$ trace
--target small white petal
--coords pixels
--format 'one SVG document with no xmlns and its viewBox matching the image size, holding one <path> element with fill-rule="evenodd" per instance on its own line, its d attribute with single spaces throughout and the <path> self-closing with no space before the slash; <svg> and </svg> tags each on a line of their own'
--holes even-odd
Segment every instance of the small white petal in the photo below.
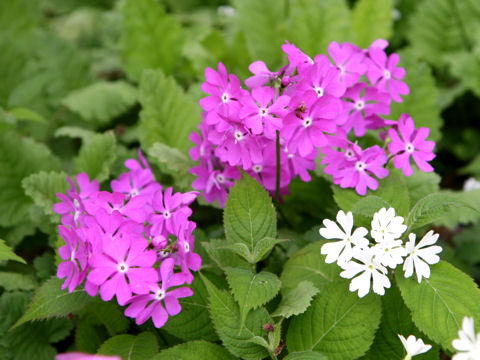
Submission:
<svg viewBox="0 0 480 360">
<path fill-rule="evenodd" d="M 406 340 L 402 335 L 398 335 L 408 355 L 413 356 L 415 356 L 426 352 L 430 350 L 432 346 L 424 343 L 422 339 L 416 339 L 414 335 L 410 335 Z"/>
</svg>

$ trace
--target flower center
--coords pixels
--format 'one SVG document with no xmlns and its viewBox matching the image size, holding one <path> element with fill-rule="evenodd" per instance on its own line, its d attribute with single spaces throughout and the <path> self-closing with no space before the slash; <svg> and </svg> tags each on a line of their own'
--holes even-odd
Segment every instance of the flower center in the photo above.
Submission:
<svg viewBox="0 0 480 360">
<path fill-rule="evenodd" d="M 73 261 L 75 260 L 75 256 L 76 254 L 75 250 L 72 250 L 70 261 L 74 262 Z"/>
<path fill-rule="evenodd" d="M 165 295 L 165 291 L 163 289 L 159 289 L 156 293 L 155 295 L 155 299 L 158 301 L 160 301 L 164 299 L 166 294 Z"/>
<path fill-rule="evenodd" d="M 342 75 L 346 72 L 345 71 L 344 67 L 339 65 L 340 66 L 337 66 L 340 71 L 340 75 Z"/>
<path fill-rule="evenodd" d="M 409 143 L 407 143 L 405 148 L 408 153 L 412 153 L 414 151 L 414 147 L 413 144 Z"/>
<path fill-rule="evenodd" d="M 243 140 L 243 135 L 241 131 L 238 130 L 234 132 L 235 141 L 237 141 L 235 142 L 239 141 Z"/>
<path fill-rule="evenodd" d="M 137 189 L 132 189 L 130 193 L 130 194 L 132 198 L 138 195 L 139 193 Z"/>
<path fill-rule="evenodd" d="M 221 98 L 221 99 L 224 104 L 228 102 L 229 100 L 229 95 L 226 93 L 224 93 Z"/>
<path fill-rule="evenodd" d="M 225 178 L 223 174 L 219 173 L 220 174 L 217 174 L 216 178 L 217 182 L 223 184 L 225 182 Z"/>
<path fill-rule="evenodd" d="M 163 213 L 163 216 L 167 219 L 171 217 L 171 213 L 167 210 Z"/>
<path fill-rule="evenodd" d="M 79 201 L 77 199 L 73 199 L 73 203 L 76 209 L 79 209 L 80 205 Z"/>
<path fill-rule="evenodd" d="M 365 106 L 365 102 L 362 100 L 358 100 L 357 102 L 356 100 L 354 107 L 355 105 L 355 108 L 359 111 L 363 110 Z"/>
<path fill-rule="evenodd" d="M 303 122 L 303 126 L 306 128 L 310 126 L 311 126 L 312 122 L 312 119 L 310 117 L 306 117 L 308 118 L 305 118 Z"/>
<path fill-rule="evenodd" d="M 364 162 L 360 161 L 358 161 L 357 163 L 356 161 L 355 167 L 357 170 L 358 171 L 364 171 L 366 167 L 366 164 Z"/>
<path fill-rule="evenodd" d="M 385 70 L 384 73 L 384 77 L 385 79 L 389 79 L 391 78 L 391 74 L 389 70 Z"/>
<path fill-rule="evenodd" d="M 169 254 L 169 253 L 162 250 L 157 253 L 162 257 L 160 258 L 166 258 Z"/>
<path fill-rule="evenodd" d="M 317 97 L 322 97 L 324 95 L 324 91 L 323 88 L 319 87 L 315 87 L 314 89 L 317 94 Z"/>
<path fill-rule="evenodd" d="M 261 108 L 259 111 L 260 116 L 266 116 L 268 113 L 267 109 L 265 108 Z"/>
<path fill-rule="evenodd" d="M 128 270 L 128 265 L 125 263 L 123 262 L 118 264 L 117 269 L 119 272 L 123 274 L 127 272 Z"/>
<path fill-rule="evenodd" d="M 346 157 L 350 159 L 351 158 L 354 156 L 353 150 L 349 149 L 348 148 L 345 154 Z"/>
<path fill-rule="evenodd" d="M 188 253 L 190 251 L 190 247 L 188 242 L 185 242 L 184 245 L 184 249 L 185 253 Z"/>
<path fill-rule="evenodd" d="M 259 173 L 263 170 L 263 166 L 259 164 L 255 165 L 252 168 L 252 169 L 255 173 Z"/>
</svg>

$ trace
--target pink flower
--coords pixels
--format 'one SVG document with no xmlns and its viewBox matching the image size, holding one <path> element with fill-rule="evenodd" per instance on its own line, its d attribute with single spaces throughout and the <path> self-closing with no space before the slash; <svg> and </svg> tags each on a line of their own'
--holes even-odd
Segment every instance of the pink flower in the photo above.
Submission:
<svg viewBox="0 0 480 360">
<path fill-rule="evenodd" d="M 95 179 L 90 182 L 88 175 L 85 173 L 79 173 L 76 178 L 76 180 L 80 189 L 79 193 L 74 183 L 69 176 L 67 179 L 72 187 L 66 193 L 73 197 L 73 194 L 77 194 L 82 199 L 88 198 L 93 194 L 99 191 L 99 182 Z"/>
<path fill-rule="evenodd" d="M 177 235 L 178 242 L 177 240 L 178 251 L 176 252 L 177 260 L 177 265 L 181 266 L 182 273 L 185 277 L 185 281 L 189 284 L 195 279 L 189 270 L 197 271 L 201 268 L 202 260 L 198 254 L 194 253 L 194 240 L 193 231 L 196 227 L 195 222 L 189 221 L 185 218 L 178 222 L 177 230 L 174 234 Z"/>
<path fill-rule="evenodd" d="M 67 278 L 62 286 L 62 290 L 68 287 L 68 291 L 72 292 L 85 278 L 88 266 L 87 259 L 87 250 L 85 246 L 85 241 L 79 237 L 75 230 L 61 225 L 59 227 L 60 235 L 66 244 L 59 248 L 59 255 L 64 261 L 59 264 L 57 272 L 57 278 Z"/>
<path fill-rule="evenodd" d="M 55 360 L 121 360 L 121 358 L 117 356 L 112 356 L 96 355 L 77 352 L 72 352 L 68 353 L 58 354 L 55 358 Z"/>
<path fill-rule="evenodd" d="M 358 48 L 348 43 L 342 43 L 341 45 L 336 42 L 331 42 L 328 48 L 328 52 L 329 54 L 340 71 L 340 81 L 347 87 L 348 87 L 356 83 L 359 79 L 367 70 L 367 66 L 363 63 L 364 55 Z"/>
<path fill-rule="evenodd" d="M 252 89 L 256 87 L 262 86 L 267 83 L 273 80 L 275 77 L 281 74 L 278 72 L 271 72 L 263 61 L 256 61 L 249 65 L 249 69 L 254 75 L 250 77 L 245 80 L 245 85 Z"/>
<path fill-rule="evenodd" d="M 389 152 L 395 155 L 393 161 L 395 168 L 402 168 L 405 176 L 411 176 L 413 173 L 410 163 L 411 156 L 420 170 L 427 172 L 431 172 L 435 169 L 426 161 L 432 161 L 435 157 L 433 150 L 436 142 L 424 140 L 429 136 L 429 129 L 423 126 L 416 131 L 413 120 L 408 114 L 404 113 L 400 116 L 398 123 L 398 130 L 401 136 L 401 139 L 395 129 L 388 129 L 388 134 L 392 141 L 388 146 Z"/>
<path fill-rule="evenodd" d="M 303 74 L 308 71 L 308 69 L 312 66 L 314 62 L 309 56 L 304 53 L 294 45 L 287 42 L 281 46 L 283 51 L 287 56 L 289 63 L 288 67 L 286 71 L 286 75 L 291 75 L 296 67 L 299 74 Z"/>
<path fill-rule="evenodd" d="M 194 131 L 190 134 L 189 138 L 192 142 L 196 144 L 196 146 L 192 148 L 189 152 L 190 157 L 196 162 L 202 158 L 211 156 L 212 152 L 213 152 L 212 148 L 212 144 L 208 141 L 208 137 L 209 127 L 203 122 L 198 126 L 202 134 L 198 134 L 198 132 Z"/>
<path fill-rule="evenodd" d="M 132 293 L 143 294 L 148 293 L 151 284 L 158 281 L 158 275 L 153 266 L 157 259 L 156 253 L 150 250 L 146 250 L 148 243 L 145 239 L 125 236 L 113 240 L 110 238 L 104 238 L 102 242 L 102 253 L 96 253 L 91 256 L 90 263 L 92 270 L 88 276 L 88 280 L 94 284 L 100 286 L 100 293 L 102 300 L 107 301 L 111 300 L 116 294 L 118 303 L 122 305 L 126 304 L 132 296 Z"/>
<path fill-rule="evenodd" d="M 399 55 L 395 53 L 390 55 L 388 58 L 384 50 L 376 46 L 370 47 L 368 54 L 371 60 L 367 61 L 368 66 L 367 77 L 371 83 L 375 85 L 380 90 L 389 93 L 393 100 L 397 102 L 404 102 L 400 96 L 401 95 L 409 95 L 409 90 L 408 85 L 400 80 L 403 79 L 406 73 L 404 68 L 396 67 L 400 59 Z"/>
<path fill-rule="evenodd" d="M 173 273 L 174 263 L 174 259 L 170 258 L 165 258 L 160 266 L 161 286 L 154 284 L 150 284 L 148 294 L 135 296 L 129 301 L 129 305 L 125 311 L 125 315 L 136 319 L 136 323 L 140 325 L 144 323 L 151 317 L 156 328 L 161 328 L 168 319 L 168 315 L 172 316 L 178 314 L 181 310 L 181 306 L 178 299 L 191 296 L 193 293 L 191 289 L 186 287 L 181 287 L 168 291 L 169 288 L 179 286 L 185 283 L 185 276 L 182 274 L 177 274 Z"/>
</svg>

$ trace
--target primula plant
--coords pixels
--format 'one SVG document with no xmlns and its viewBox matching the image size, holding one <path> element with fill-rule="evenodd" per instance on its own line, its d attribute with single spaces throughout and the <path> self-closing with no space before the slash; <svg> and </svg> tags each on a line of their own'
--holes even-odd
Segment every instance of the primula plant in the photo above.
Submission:
<svg viewBox="0 0 480 360">
<path fill-rule="evenodd" d="M 480 238 L 480 170 L 477 122 L 480 72 L 478 68 L 480 7 L 473 1 L 316 0 L 186 0 L 43 0 L 39 2 L 13 0 L 0 2 L 0 238 L 0 360 L 235 360 L 341 360 L 480 359 Z"/>
</svg>

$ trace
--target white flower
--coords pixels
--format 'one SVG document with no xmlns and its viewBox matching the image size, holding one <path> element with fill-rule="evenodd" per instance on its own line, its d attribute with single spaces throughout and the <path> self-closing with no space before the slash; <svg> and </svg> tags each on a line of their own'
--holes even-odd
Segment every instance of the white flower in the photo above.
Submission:
<svg viewBox="0 0 480 360">
<path fill-rule="evenodd" d="M 377 259 L 382 265 L 387 266 L 393 269 L 398 265 L 402 264 L 404 261 L 403 256 L 404 258 L 407 254 L 406 250 L 403 246 L 402 240 L 386 239 L 379 243 L 378 243 L 371 248 L 373 252 L 377 258 Z"/>
<path fill-rule="evenodd" d="M 390 207 L 387 211 L 386 208 L 383 208 L 374 214 L 373 219 L 371 223 L 371 235 L 373 239 L 377 242 L 381 242 L 385 240 L 394 240 L 399 239 L 406 230 L 407 226 L 403 224 L 404 218 L 400 216 L 395 216 L 395 209 Z"/>
<path fill-rule="evenodd" d="M 413 356 L 424 353 L 430 350 L 432 346 L 424 343 L 422 339 L 416 339 L 414 335 L 410 335 L 406 340 L 404 336 L 398 334 L 399 337 L 407 353 L 407 355 L 405 359 L 409 359 Z"/>
<path fill-rule="evenodd" d="M 391 284 L 389 279 L 386 275 L 387 269 L 378 262 L 371 248 L 355 251 L 355 257 L 359 262 L 354 261 L 352 260 L 340 265 L 345 270 L 339 274 L 341 277 L 350 279 L 353 278 L 348 289 L 352 292 L 358 291 L 358 297 L 364 297 L 370 290 L 371 279 L 373 281 L 373 291 L 380 295 L 384 295 L 385 291 L 385 288 L 389 288 Z M 360 273 L 361 275 L 355 276 Z"/>
<path fill-rule="evenodd" d="M 477 181 L 475 178 L 471 177 L 470 178 L 466 180 L 463 186 L 463 191 L 467 192 L 470 191 L 480 189 L 480 181 Z"/>
<path fill-rule="evenodd" d="M 412 276 L 414 268 L 417 275 L 418 282 L 421 283 L 422 277 L 429 278 L 430 276 L 430 268 L 427 264 L 431 265 L 439 262 L 440 258 L 437 254 L 443 250 L 440 246 L 432 246 L 437 240 L 439 236 L 438 234 L 434 234 L 431 229 L 427 234 L 425 234 L 421 241 L 415 246 L 416 235 L 412 233 L 409 236 L 409 240 L 405 246 L 407 254 L 408 255 L 404 262 L 403 270 L 405 271 L 405 278 Z"/>
<path fill-rule="evenodd" d="M 464 317 L 462 324 L 462 329 L 458 330 L 459 338 L 452 341 L 452 345 L 457 351 L 461 352 L 456 354 L 452 357 L 452 360 L 480 360 L 480 333 L 475 336 L 474 323 L 473 318 L 469 317 Z"/>
<path fill-rule="evenodd" d="M 325 227 L 319 230 L 321 236 L 327 239 L 338 239 L 342 241 L 330 242 L 323 245 L 321 249 L 321 254 L 326 255 L 325 263 L 332 263 L 336 261 L 340 264 L 350 260 L 353 255 L 352 246 L 364 248 L 369 246 L 369 241 L 365 237 L 368 233 L 368 229 L 361 227 L 356 229 L 352 235 L 353 221 L 353 214 L 349 211 L 346 215 L 341 209 L 336 216 L 337 221 L 343 229 L 342 231 L 337 224 L 333 221 L 326 219 L 322 222 Z"/>
</svg>

